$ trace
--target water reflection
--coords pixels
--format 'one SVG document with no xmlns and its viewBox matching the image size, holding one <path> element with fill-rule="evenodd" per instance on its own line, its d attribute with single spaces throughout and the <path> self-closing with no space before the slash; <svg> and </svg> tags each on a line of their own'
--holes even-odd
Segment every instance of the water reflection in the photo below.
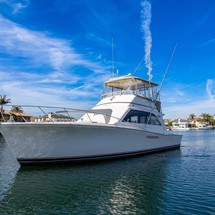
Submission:
<svg viewBox="0 0 215 215">
<path fill-rule="evenodd" d="M 19 169 L 19 165 L 18 163 L 13 156 L 11 152 L 7 146 L 3 138 L 0 133 L 0 201 L 2 200 L 6 191 L 10 189 L 14 182 L 14 180 Z"/>
<path fill-rule="evenodd" d="M 163 192 L 165 185 L 165 179 L 168 174 L 168 165 L 178 156 L 180 156 L 180 150 L 143 157 L 83 165 L 62 166 L 54 167 L 47 166 L 41 167 L 31 167 L 21 168 L 18 172 L 12 187 L 11 186 L 1 203 L 0 212 L 34 214 L 46 213 L 73 214 L 141 214 L 148 213 L 157 215 L 162 207 Z"/>
</svg>

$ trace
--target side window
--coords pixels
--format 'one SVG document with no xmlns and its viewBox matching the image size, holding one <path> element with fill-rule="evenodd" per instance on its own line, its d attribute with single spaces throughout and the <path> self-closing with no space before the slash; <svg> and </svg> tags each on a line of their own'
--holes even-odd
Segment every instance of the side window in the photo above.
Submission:
<svg viewBox="0 0 215 215">
<path fill-rule="evenodd" d="M 124 122 L 139 123 L 144 124 L 161 125 L 161 124 L 157 118 L 154 114 L 151 114 L 147 112 L 134 110 L 130 110 L 129 112 L 122 121 Z"/>
<path fill-rule="evenodd" d="M 145 114 L 144 116 L 140 116 L 140 121 L 139 122 L 143 124 L 147 123 Z"/>
<path fill-rule="evenodd" d="M 136 123 L 138 123 L 138 116 L 137 115 L 133 115 L 132 117 L 131 115 L 131 122 Z"/>
<path fill-rule="evenodd" d="M 148 123 L 147 122 L 147 114 L 148 116 L 147 112 L 139 111 L 139 123 L 144 124 Z"/>
<path fill-rule="evenodd" d="M 152 125 L 161 125 L 161 124 L 157 118 L 154 114 L 151 114 L 151 120 L 150 120 Z"/>
<path fill-rule="evenodd" d="M 123 120 L 123 122 L 127 122 L 138 123 L 138 113 L 134 110 L 130 110 L 129 112 Z"/>
</svg>

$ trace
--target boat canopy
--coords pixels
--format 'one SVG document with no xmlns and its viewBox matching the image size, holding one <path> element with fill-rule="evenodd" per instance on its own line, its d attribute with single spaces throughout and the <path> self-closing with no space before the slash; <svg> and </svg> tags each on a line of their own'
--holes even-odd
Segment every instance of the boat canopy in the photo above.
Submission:
<svg viewBox="0 0 215 215">
<path fill-rule="evenodd" d="M 114 88 L 122 90 L 139 90 L 153 88 L 159 85 L 150 81 L 146 80 L 136 77 L 129 75 L 126 76 L 123 76 L 110 79 L 104 83 L 105 86 Z"/>
</svg>

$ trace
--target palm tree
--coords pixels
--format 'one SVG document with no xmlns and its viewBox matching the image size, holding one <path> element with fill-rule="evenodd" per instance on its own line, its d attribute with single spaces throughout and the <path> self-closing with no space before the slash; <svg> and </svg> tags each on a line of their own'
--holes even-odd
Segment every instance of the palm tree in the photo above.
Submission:
<svg viewBox="0 0 215 215">
<path fill-rule="evenodd" d="M 13 106 L 10 111 L 16 113 L 23 113 L 23 111 L 22 107 L 18 106 Z"/>
<path fill-rule="evenodd" d="M 0 102 L 1 110 L 0 108 L 1 116 L 0 120 L 1 122 L 3 118 L 4 121 L 3 111 L 4 113 L 3 107 L 4 105 L 10 103 L 11 102 L 9 98 L 8 100 L 6 95 L 0 95 Z"/>
<path fill-rule="evenodd" d="M 21 118 L 25 121 L 25 120 L 22 116 L 23 110 L 21 106 L 12 106 L 11 110 L 10 111 L 10 120 L 14 121 L 18 121 L 16 122 L 20 121 L 20 117 Z"/>
<path fill-rule="evenodd" d="M 195 120 L 193 119 L 197 116 L 194 114 L 190 114 L 189 117 L 190 120 Z"/>
<path fill-rule="evenodd" d="M 211 116 L 211 115 L 206 113 L 202 113 L 201 116 L 202 117 L 204 122 L 208 122 L 210 124 L 212 122 L 213 118 L 213 116 Z"/>
<path fill-rule="evenodd" d="M 1 110 L 3 113 L 3 105 L 10 103 L 11 103 L 10 99 L 5 98 L 8 96 L 4 95 L 0 95 L 0 100 Z"/>
</svg>

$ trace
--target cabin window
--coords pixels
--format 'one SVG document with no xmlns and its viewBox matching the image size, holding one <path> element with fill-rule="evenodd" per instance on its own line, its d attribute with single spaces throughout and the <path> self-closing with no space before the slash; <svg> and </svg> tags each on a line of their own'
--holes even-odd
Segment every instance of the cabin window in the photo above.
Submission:
<svg viewBox="0 0 215 215">
<path fill-rule="evenodd" d="M 151 114 L 148 112 L 141 111 L 135 110 L 130 110 L 123 120 L 121 121 L 126 122 L 137 123 L 146 124 L 157 125 L 161 125 L 161 124 L 157 117 L 152 113 Z"/>
<path fill-rule="evenodd" d="M 154 114 L 151 114 L 151 116 L 150 120 L 152 125 L 161 125 L 161 124 L 157 118 Z"/>
<path fill-rule="evenodd" d="M 130 122 L 137 123 L 138 123 L 138 116 L 136 115 L 130 117 Z"/>
</svg>

